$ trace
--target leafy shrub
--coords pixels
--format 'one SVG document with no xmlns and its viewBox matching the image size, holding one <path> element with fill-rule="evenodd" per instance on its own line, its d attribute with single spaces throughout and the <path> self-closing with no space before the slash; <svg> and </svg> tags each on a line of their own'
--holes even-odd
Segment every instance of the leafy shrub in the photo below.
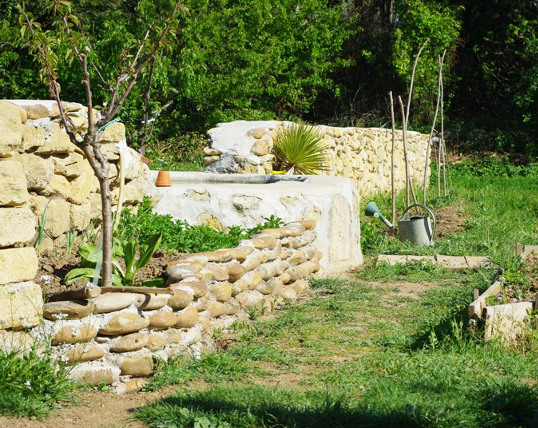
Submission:
<svg viewBox="0 0 538 428">
<path fill-rule="evenodd" d="M 122 239 L 132 239 L 144 241 L 157 234 L 162 234 L 161 248 L 166 250 L 191 253 L 209 251 L 224 248 L 232 248 L 238 245 L 241 240 L 246 239 L 263 229 L 277 227 L 282 224 L 282 220 L 272 215 L 264 220 L 266 221 L 250 229 L 245 229 L 239 226 L 232 226 L 228 228 L 228 233 L 221 232 L 207 226 L 200 226 L 190 225 L 185 221 L 173 219 L 171 215 L 162 215 L 154 213 L 149 198 L 145 198 L 136 215 L 128 209 L 123 210 L 118 232 L 118 236 Z"/>
</svg>

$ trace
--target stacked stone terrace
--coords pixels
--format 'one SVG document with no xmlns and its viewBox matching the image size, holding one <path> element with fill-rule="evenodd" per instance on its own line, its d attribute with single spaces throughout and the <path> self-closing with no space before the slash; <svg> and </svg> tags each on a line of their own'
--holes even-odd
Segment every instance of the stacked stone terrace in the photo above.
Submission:
<svg viewBox="0 0 538 428">
<path fill-rule="evenodd" d="M 326 165 L 328 169 L 323 174 L 350 178 L 360 196 L 369 196 L 379 193 L 387 193 L 391 191 L 391 167 L 392 133 L 390 129 L 376 128 L 343 128 L 323 126 L 316 126 L 326 150 Z M 238 121 L 227 123 L 223 123 L 208 131 L 210 142 L 206 148 L 204 162 L 207 172 L 234 173 L 272 174 L 272 164 L 274 157 L 272 153 L 273 139 L 280 128 L 290 126 L 290 122 L 264 121 Z M 429 141 L 428 135 L 407 131 L 406 138 L 410 174 L 416 186 L 422 186 L 427 148 Z M 402 131 L 396 131 L 395 140 L 395 187 L 399 191 L 405 187 L 405 170 Z"/>
<path fill-rule="evenodd" d="M 76 295 L 67 293 L 44 305 L 44 323 L 26 333 L 28 344 L 35 338 L 52 342 L 54 354 L 76 365 L 71 373 L 73 377 L 91 385 L 104 384 L 117 386 L 119 393 L 140 387 L 140 378 L 152 374 L 154 355 L 166 359 L 172 355 L 187 355 L 198 358 L 201 353 L 214 350 L 213 330 L 227 327 L 238 319 L 245 319 L 250 311 L 269 312 L 276 306 L 295 298 L 309 288 L 305 278 L 318 270 L 322 255 L 310 245 L 315 239 L 315 221 L 302 221 L 288 224 L 282 228 L 264 230 L 250 239 L 242 241 L 237 248 L 185 255 L 167 266 L 167 289 L 157 289 L 134 287 L 115 287 L 103 288 L 90 285 Z"/>
</svg>

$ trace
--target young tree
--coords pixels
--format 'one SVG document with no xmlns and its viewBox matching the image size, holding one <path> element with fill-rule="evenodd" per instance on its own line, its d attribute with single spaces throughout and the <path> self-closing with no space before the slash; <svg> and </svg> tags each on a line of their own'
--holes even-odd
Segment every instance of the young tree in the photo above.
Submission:
<svg viewBox="0 0 538 428">
<path fill-rule="evenodd" d="M 124 48 L 119 72 L 113 81 L 109 82 L 109 97 L 100 117 L 94 116 L 91 78 L 89 68 L 92 64 L 89 58 L 91 51 L 88 38 L 81 29 L 78 18 L 72 13 L 70 2 L 63 0 L 50 0 L 42 2 L 53 18 L 53 30 L 43 30 L 42 26 L 25 7 L 24 3 L 18 5 L 20 14 L 21 36 L 30 43 L 30 51 L 34 54 L 42 69 L 42 77 L 48 84 L 51 96 L 56 100 L 60 114 L 60 119 L 71 142 L 83 151 L 99 182 L 101 198 L 102 232 L 102 255 L 103 259 L 101 275 L 103 287 L 112 285 L 112 251 L 113 233 L 111 195 L 109 177 L 109 163 L 100 150 L 99 137 L 102 131 L 116 116 L 135 85 L 142 70 L 163 46 L 166 36 L 171 32 L 182 1 L 174 1 L 170 7 L 166 19 L 159 21 L 165 23 L 161 27 L 150 25 L 135 47 L 129 46 Z M 67 55 L 79 64 L 85 93 L 85 99 L 88 111 L 88 127 L 84 130 L 77 128 L 63 108 L 57 69 L 57 50 L 63 46 Z"/>
</svg>

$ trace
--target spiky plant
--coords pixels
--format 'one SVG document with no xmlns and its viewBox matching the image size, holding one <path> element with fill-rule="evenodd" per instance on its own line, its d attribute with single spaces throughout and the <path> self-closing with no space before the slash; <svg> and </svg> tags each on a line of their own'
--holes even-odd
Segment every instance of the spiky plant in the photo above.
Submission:
<svg viewBox="0 0 538 428">
<path fill-rule="evenodd" d="M 314 127 L 303 124 L 293 124 L 288 128 L 283 128 L 278 131 L 274 138 L 273 154 L 275 155 L 275 164 L 278 169 L 285 170 L 289 173 L 294 174 L 314 175 L 327 169 L 325 165 L 325 147 L 318 132 Z"/>
</svg>

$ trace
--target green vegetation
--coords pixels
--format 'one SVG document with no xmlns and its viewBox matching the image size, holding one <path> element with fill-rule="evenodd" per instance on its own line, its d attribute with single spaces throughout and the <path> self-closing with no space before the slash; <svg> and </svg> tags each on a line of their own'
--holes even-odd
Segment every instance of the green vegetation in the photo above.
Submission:
<svg viewBox="0 0 538 428">
<path fill-rule="evenodd" d="M 68 379 L 69 369 L 65 365 L 51 357 L 47 350 L 43 351 L 32 350 L 21 354 L 17 351 L 5 352 L 0 350 L 0 380 L 2 387 L 0 394 L 0 414 L 18 417 L 43 417 L 48 415 L 51 410 L 59 408 L 65 405 L 71 405 L 77 402 L 74 392 L 76 386 L 74 382 Z"/>
<path fill-rule="evenodd" d="M 384 234 L 386 229 L 366 222 L 363 227 L 363 245 L 371 238 L 365 269 L 346 279 L 311 279 L 311 297 L 305 303 L 280 308 L 271 316 L 260 315 L 256 321 L 234 324 L 231 336 L 235 342 L 225 350 L 193 361 L 181 359 L 164 362 L 146 389 L 151 390 L 167 384 L 181 386 L 177 393 L 136 411 L 135 417 L 153 426 L 293 426 L 304 427 L 417 426 L 448 427 L 520 426 L 538 423 L 538 337 L 531 325 L 518 345 L 506 346 L 496 341 L 484 341 L 480 330 L 468 322 L 467 311 L 473 289 L 486 290 L 497 276 L 496 268 L 454 272 L 435 265 L 412 263 L 404 266 L 372 265 L 375 249 L 411 251 Z M 538 243 L 536 211 L 529 195 L 536 167 L 520 168 L 495 159 L 476 162 L 467 161 L 451 167 L 450 197 L 432 201 L 436 207 L 458 206 L 467 217 L 463 230 L 439 239 L 435 247 L 424 251 L 450 251 L 461 254 L 478 249 L 502 262 L 511 283 L 526 283 L 513 254 L 515 239 L 528 243 Z M 381 207 L 390 207 L 390 200 L 380 198 L 376 200 Z M 475 243 L 480 235 L 480 242 L 487 238 L 487 249 Z M 198 387 L 200 379 L 209 385 L 202 390 Z"/>
<path fill-rule="evenodd" d="M 163 237 L 159 247 L 167 251 L 195 253 L 214 250 L 222 248 L 233 248 L 242 240 L 248 238 L 262 229 L 279 227 L 283 221 L 273 215 L 264 219 L 264 223 L 260 223 L 256 227 L 248 229 L 237 226 L 229 227 L 226 233 L 214 229 L 208 226 L 193 226 L 182 220 L 175 220 L 169 215 L 161 215 L 154 213 L 150 199 L 146 197 L 135 215 L 128 209 L 123 210 L 118 232 L 118 236 L 121 240 L 132 239 L 144 242 L 159 233 Z"/>
<path fill-rule="evenodd" d="M 275 157 L 276 170 L 290 171 L 294 174 L 314 175 L 326 169 L 324 162 L 325 158 L 324 155 L 325 149 L 318 132 L 314 127 L 303 124 L 291 124 L 290 128 L 281 128 L 277 133 L 274 139 L 273 153 Z"/>
</svg>

